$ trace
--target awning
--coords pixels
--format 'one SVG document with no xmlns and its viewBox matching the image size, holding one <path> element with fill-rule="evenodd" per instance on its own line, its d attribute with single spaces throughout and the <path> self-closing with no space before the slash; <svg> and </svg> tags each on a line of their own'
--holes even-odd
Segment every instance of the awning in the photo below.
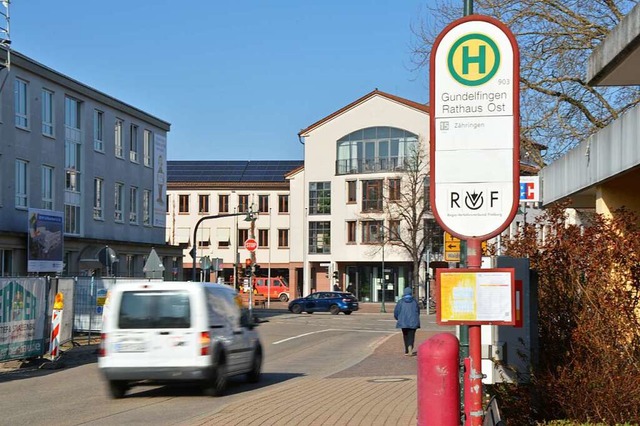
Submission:
<svg viewBox="0 0 640 426">
<path fill-rule="evenodd" d="M 105 245 L 100 246 L 96 245 L 91 245 L 86 247 L 83 250 L 80 255 L 79 264 L 79 269 L 100 269 L 111 266 L 119 261 L 118 256 L 115 250 Z"/>
</svg>

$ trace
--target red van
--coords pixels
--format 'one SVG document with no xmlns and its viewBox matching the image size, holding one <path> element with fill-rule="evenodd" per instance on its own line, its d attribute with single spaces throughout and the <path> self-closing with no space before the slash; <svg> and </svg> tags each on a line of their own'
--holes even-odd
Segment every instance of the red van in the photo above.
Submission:
<svg viewBox="0 0 640 426">
<path fill-rule="evenodd" d="M 273 277 L 269 278 L 265 277 L 253 277 L 253 284 L 258 294 L 261 294 L 265 296 L 270 295 L 270 299 L 278 299 L 283 302 L 287 302 L 290 297 L 290 292 L 288 284 L 284 278 L 280 277 Z M 249 291 L 247 279 L 243 287 L 243 292 Z M 270 279 L 270 285 L 268 284 Z"/>
</svg>

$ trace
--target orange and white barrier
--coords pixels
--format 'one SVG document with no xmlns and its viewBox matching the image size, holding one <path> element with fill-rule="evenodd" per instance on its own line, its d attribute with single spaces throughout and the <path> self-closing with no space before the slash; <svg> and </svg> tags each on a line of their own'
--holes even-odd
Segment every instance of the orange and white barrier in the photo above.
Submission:
<svg viewBox="0 0 640 426">
<path fill-rule="evenodd" d="M 62 315 L 63 311 L 54 309 L 52 316 L 52 327 L 50 343 L 50 354 L 53 359 L 57 358 L 59 356 L 60 334 Z"/>
<path fill-rule="evenodd" d="M 53 308 L 52 317 L 52 322 L 50 344 L 50 350 L 49 350 L 51 358 L 55 360 L 59 355 L 60 336 L 64 299 L 63 294 L 59 292 L 56 294 Z"/>
</svg>

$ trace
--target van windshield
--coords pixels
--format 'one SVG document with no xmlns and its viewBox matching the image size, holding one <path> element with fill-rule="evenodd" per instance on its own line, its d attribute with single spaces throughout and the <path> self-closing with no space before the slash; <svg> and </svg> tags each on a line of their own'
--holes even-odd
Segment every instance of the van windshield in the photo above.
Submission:
<svg viewBox="0 0 640 426">
<path fill-rule="evenodd" d="M 123 293 L 118 318 L 118 328 L 124 329 L 188 328 L 191 326 L 191 320 L 189 296 L 187 291 L 128 291 Z"/>
</svg>

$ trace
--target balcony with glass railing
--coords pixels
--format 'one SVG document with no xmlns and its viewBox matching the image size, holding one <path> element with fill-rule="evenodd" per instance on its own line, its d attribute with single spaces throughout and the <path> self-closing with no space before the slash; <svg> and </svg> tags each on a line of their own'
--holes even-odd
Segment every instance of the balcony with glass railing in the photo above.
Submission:
<svg viewBox="0 0 640 426">
<path fill-rule="evenodd" d="M 376 157 L 364 159 L 338 159 L 336 162 L 336 175 L 361 174 L 387 172 L 402 171 L 406 170 L 406 164 L 407 158 L 401 156 L 399 157 Z"/>
</svg>

